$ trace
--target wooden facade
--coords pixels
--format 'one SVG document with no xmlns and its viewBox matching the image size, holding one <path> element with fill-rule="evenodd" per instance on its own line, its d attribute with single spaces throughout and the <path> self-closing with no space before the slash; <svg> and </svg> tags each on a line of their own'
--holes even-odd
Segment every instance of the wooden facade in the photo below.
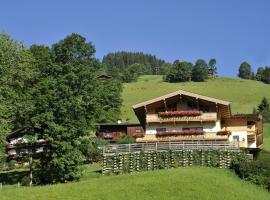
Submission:
<svg viewBox="0 0 270 200">
<path fill-rule="evenodd" d="M 10 160 L 14 159 L 19 160 L 25 157 L 30 155 L 35 158 L 39 158 L 43 156 L 44 149 L 48 147 L 48 143 L 43 137 L 43 132 L 41 129 L 29 127 L 25 127 L 25 128 L 18 129 L 9 134 L 6 138 L 7 142 L 5 146 L 8 157 Z M 29 142 L 26 136 L 24 135 L 32 135 L 34 141 Z"/>
<path fill-rule="evenodd" d="M 98 132 L 97 130 L 96 135 L 99 139 L 100 138 L 107 140 L 111 142 L 115 142 L 123 135 L 128 135 L 135 138 L 141 137 L 144 135 L 144 131 L 143 127 L 139 124 L 135 123 L 104 123 L 98 125 Z"/>
</svg>

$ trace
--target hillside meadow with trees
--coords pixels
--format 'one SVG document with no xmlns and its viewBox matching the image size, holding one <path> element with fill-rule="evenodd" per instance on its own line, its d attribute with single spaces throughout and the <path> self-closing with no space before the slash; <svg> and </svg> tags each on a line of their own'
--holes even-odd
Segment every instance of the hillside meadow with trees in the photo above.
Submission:
<svg viewBox="0 0 270 200">
<path fill-rule="evenodd" d="M 185 82 L 190 81 L 201 82 L 205 81 L 210 77 L 217 77 L 217 72 L 216 61 L 214 58 L 209 60 L 209 63 L 206 63 L 206 61 L 202 59 L 198 59 L 195 63 L 194 65 L 190 62 L 176 60 L 170 67 L 168 67 L 166 72 L 164 75 L 164 80 L 168 82 Z"/>
<path fill-rule="evenodd" d="M 169 82 L 183 82 L 192 81 L 201 82 L 205 81 L 209 78 L 217 77 L 216 59 L 211 58 L 207 64 L 204 59 L 199 59 L 193 64 L 190 62 L 177 60 L 172 64 L 156 57 L 156 56 L 149 54 L 145 54 L 141 52 L 129 52 L 121 51 L 123 52 L 110 53 L 104 56 L 102 62 L 105 67 L 105 72 L 109 75 L 125 83 L 132 82 L 136 82 L 140 75 L 164 75 L 164 81 Z"/>
<path fill-rule="evenodd" d="M 210 78 L 214 78 L 218 76 L 218 72 L 217 61 L 215 58 L 210 58 L 208 62 L 203 59 L 197 59 L 194 64 L 191 62 L 183 60 L 176 60 L 172 63 L 168 62 L 153 55 L 140 52 L 133 52 L 119 51 L 121 52 L 109 53 L 103 57 L 102 62 L 104 66 L 106 73 L 114 78 L 126 83 L 132 82 L 136 82 L 140 75 L 162 75 L 164 76 L 163 80 L 167 82 L 186 82 L 190 81 L 199 82 L 203 82 Z M 248 62 L 244 61 L 240 65 L 238 69 L 238 77 L 243 79 L 247 79 L 260 81 L 267 84 L 270 84 L 270 67 L 267 66 L 263 67 L 258 67 L 256 73 L 252 71 L 252 67 Z"/>
<path fill-rule="evenodd" d="M 267 66 L 263 67 L 259 67 L 258 66 L 257 71 L 255 74 L 252 70 L 252 69 L 251 65 L 247 62 L 245 61 L 240 64 L 239 69 L 238 77 L 243 79 L 247 79 L 260 81 L 267 84 L 270 84 L 270 67 Z"/>
</svg>

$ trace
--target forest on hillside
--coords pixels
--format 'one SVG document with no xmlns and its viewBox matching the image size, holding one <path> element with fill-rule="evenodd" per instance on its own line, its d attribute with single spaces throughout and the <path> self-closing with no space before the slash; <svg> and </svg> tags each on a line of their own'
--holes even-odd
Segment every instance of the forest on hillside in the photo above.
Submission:
<svg viewBox="0 0 270 200">
<path fill-rule="evenodd" d="M 159 58 L 153 55 L 140 52 L 128 52 L 122 51 L 120 52 L 110 53 L 104 56 L 102 62 L 104 66 L 106 73 L 114 78 L 121 80 L 123 82 L 132 82 L 137 80 L 140 75 L 164 75 L 164 81 L 171 82 L 175 82 L 198 81 L 205 81 L 209 76 L 214 77 L 217 75 L 216 60 L 211 58 L 208 63 L 202 59 L 198 59 L 195 64 L 190 62 L 175 60 L 173 64 Z"/>
<path fill-rule="evenodd" d="M 121 52 L 110 53 L 104 56 L 102 60 L 102 62 L 104 65 L 107 73 L 112 76 L 115 77 L 119 77 L 123 76 L 125 72 L 124 71 L 128 69 L 131 66 L 135 64 L 139 64 L 140 65 L 140 69 L 139 73 L 141 74 L 150 75 L 159 75 L 164 74 L 164 70 L 169 63 L 162 59 L 160 59 L 153 55 L 140 52 L 131 52 L 119 51 Z"/>
</svg>

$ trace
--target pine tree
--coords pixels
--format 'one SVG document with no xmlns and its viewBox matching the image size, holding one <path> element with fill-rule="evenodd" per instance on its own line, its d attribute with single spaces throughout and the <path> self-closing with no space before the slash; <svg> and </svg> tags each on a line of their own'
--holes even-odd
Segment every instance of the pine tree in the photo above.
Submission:
<svg viewBox="0 0 270 200">
<path fill-rule="evenodd" d="M 265 98 L 267 97 L 263 97 L 263 98 L 260 104 L 259 104 L 257 109 L 259 113 L 263 116 L 264 122 L 270 122 L 270 106 L 267 99 Z"/>
</svg>

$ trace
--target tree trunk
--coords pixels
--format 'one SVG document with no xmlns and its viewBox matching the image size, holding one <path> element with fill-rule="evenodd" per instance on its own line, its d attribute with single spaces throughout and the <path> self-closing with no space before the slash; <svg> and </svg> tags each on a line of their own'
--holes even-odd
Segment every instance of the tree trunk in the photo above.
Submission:
<svg viewBox="0 0 270 200">
<path fill-rule="evenodd" d="M 29 184 L 30 188 L 32 186 L 33 178 L 33 173 L 32 164 L 33 160 L 32 156 L 30 156 L 29 163 L 29 176 L 30 180 Z"/>
</svg>

